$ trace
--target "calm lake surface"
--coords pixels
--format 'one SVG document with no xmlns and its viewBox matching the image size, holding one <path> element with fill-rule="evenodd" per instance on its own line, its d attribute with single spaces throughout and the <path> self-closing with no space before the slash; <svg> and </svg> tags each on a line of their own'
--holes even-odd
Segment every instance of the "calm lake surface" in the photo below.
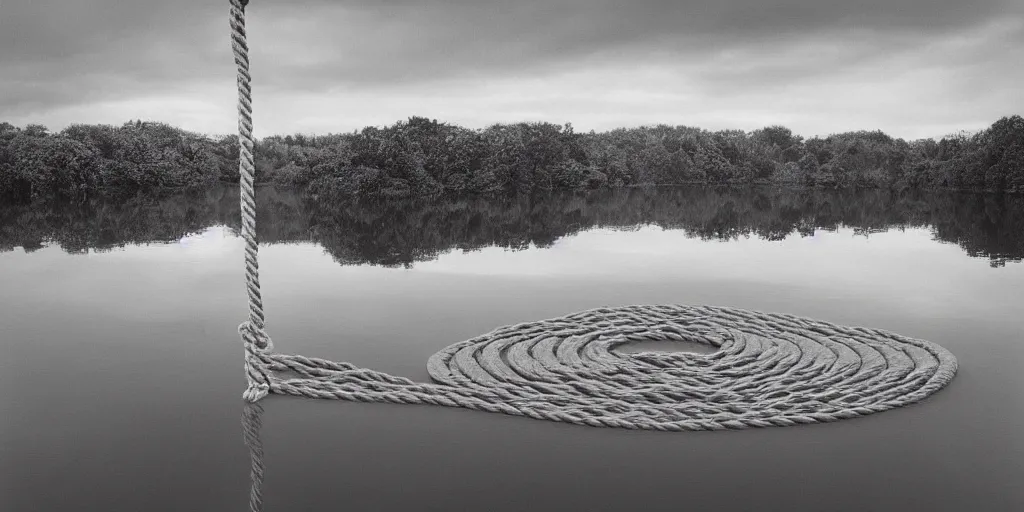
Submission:
<svg viewBox="0 0 1024 512">
<path fill-rule="evenodd" d="M 671 303 L 721 305 L 811 317 L 839 324 L 880 328 L 936 342 L 955 354 L 961 367 L 952 384 L 919 404 L 866 417 L 819 425 L 724 432 L 664 433 L 597 429 L 449 408 L 321 401 L 275 396 L 261 402 L 265 476 L 261 489 L 267 510 L 449 511 L 604 510 L 1024 511 L 1024 329 L 1024 198 L 977 194 L 688 189 L 620 190 L 538 198 L 361 204 L 267 188 L 258 191 L 261 274 L 269 331 L 279 351 L 346 361 L 425 381 L 428 356 L 450 344 L 507 324 L 553 317 L 601 306 Z M 242 350 L 236 328 L 247 317 L 236 188 L 153 199 L 0 207 L 0 511 L 248 511 L 250 459 L 242 437 Z"/>
</svg>

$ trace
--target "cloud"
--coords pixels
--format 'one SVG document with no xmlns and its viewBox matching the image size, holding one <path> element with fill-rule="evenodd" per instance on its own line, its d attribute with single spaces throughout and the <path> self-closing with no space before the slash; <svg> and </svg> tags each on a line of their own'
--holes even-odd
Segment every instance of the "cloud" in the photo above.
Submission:
<svg viewBox="0 0 1024 512">
<path fill-rule="evenodd" d="M 247 19 L 258 108 L 283 108 L 307 101 L 344 107 L 346 129 L 354 117 L 366 119 L 371 108 L 392 114 L 392 104 L 438 112 L 481 109 L 516 118 L 545 113 L 580 114 L 594 126 L 627 124 L 653 118 L 644 111 L 665 110 L 665 122 L 672 122 L 679 107 L 705 122 L 735 120 L 743 108 L 751 119 L 787 117 L 794 122 L 810 114 L 789 96 L 799 94 L 809 103 L 846 101 L 853 90 L 881 92 L 887 84 L 905 101 L 930 99 L 947 103 L 960 96 L 978 96 L 982 84 L 994 97 L 973 99 L 976 113 L 991 115 L 1000 100 L 1005 110 L 1023 108 L 1021 97 L 1010 92 L 1021 77 L 1018 65 L 1024 45 L 1024 4 L 1009 0 L 876 0 L 836 3 L 813 0 L 727 0 L 691 2 L 664 0 L 522 0 L 514 2 L 490 0 L 252 0 Z M 161 98 L 175 98 L 166 105 L 231 105 L 234 76 L 228 33 L 228 1 L 3 0 L 0 15 L 0 117 L 58 119 L 60 113 L 111 112 L 152 112 L 169 121 L 186 114 L 159 111 L 153 106 L 134 111 L 126 105 L 159 105 Z M 974 124 L 970 104 L 952 109 L 959 116 L 941 122 Z M 751 98 L 776 104 L 777 109 L 751 108 Z M 633 108 L 617 115 L 601 105 Z M 382 123 L 424 112 L 406 111 Z M 371 103 L 359 106 L 340 95 Z M 807 123 L 826 126 L 828 118 Z M 851 86 L 850 80 L 864 82 L 860 89 Z"/>
<path fill-rule="evenodd" d="M 658 54 L 685 63 L 699 62 L 738 49 L 761 48 L 766 53 L 786 44 L 828 45 L 833 39 L 898 40 L 901 44 L 958 33 L 1006 14 L 1012 5 L 1002 0 L 966 4 L 949 0 L 869 0 L 865 2 L 825 3 L 813 0 L 684 2 L 662 0 L 621 2 L 582 0 L 529 1 L 424 1 L 344 2 L 302 1 L 295 6 L 253 5 L 253 20 L 263 8 L 273 24 L 255 25 L 274 46 L 262 49 L 282 75 L 306 84 L 339 83 L 401 84 L 456 77 L 511 76 L 555 70 L 587 60 L 627 61 Z"/>
</svg>

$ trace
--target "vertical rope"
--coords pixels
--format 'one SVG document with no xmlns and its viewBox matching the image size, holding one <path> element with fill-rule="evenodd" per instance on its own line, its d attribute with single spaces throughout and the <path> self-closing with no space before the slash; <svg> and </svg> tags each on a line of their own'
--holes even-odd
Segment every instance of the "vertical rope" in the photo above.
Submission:
<svg viewBox="0 0 1024 512">
<path fill-rule="evenodd" d="M 246 350 L 245 364 L 248 386 L 242 398 L 254 402 L 269 394 L 269 378 L 263 369 L 263 365 L 257 364 L 257 351 L 268 352 L 273 349 L 269 337 L 264 332 L 265 320 L 259 282 L 254 182 L 254 149 L 249 61 L 245 24 L 245 10 L 248 0 L 230 0 L 231 6 L 230 20 L 232 45 L 237 71 L 240 190 L 241 232 L 245 245 L 245 266 L 249 311 L 249 318 L 238 327 Z"/>
</svg>

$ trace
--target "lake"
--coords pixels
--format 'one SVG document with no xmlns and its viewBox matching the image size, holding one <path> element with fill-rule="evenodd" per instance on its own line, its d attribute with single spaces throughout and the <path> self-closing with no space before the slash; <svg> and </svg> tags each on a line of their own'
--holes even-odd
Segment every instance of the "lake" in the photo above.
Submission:
<svg viewBox="0 0 1024 512">
<path fill-rule="evenodd" d="M 667 433 L 590 428 L 459 409 L 268 397 L 259 416 L 265 478 L 260 487 L 267 510 L 470 511 L 573 510 L 1024 511 L 1023 329 L 1024 197 L 950 192 L 829 191 L 694 187 L 609 190 L 538 197 L 469 198 L 384 204 L 308 197 L 286 189 L 262 188 L 258 194 L 260 268 L 268 330 L 278 351 L 346 361 L 426 382 L 429 355 L 451 344 L 508 324 L 555 317 L 594 307 L 666 303 L 718 305 L 810 317 L 838 324 L 879 328 L 938 343 L 957 356 L 960 371 L 950 385 L 920 403 L 857 419 L 806 426 L 718 432 Z M 237 187 L 160 197 L 0 206 L 0 511 L 243 511 L 249 509 L 250 458 L 243 440 L 242 349 L 236 329 L 247 315 Z"/>
</svg>

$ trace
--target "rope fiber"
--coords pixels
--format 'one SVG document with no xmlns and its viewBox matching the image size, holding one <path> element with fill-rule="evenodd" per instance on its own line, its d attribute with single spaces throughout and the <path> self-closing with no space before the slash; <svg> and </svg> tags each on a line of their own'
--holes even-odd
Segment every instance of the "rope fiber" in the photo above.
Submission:
<svg viewBox="0 0 1024 512">
<path fill-rule="evenodd" d="M 433 383 L 422 383 L 342 362 L 275 353 L 265 327 L 258 273 L 254 181 L 251 90 L 245 24 L 245 0 L 231 0 L 232 45 L 237 66 L 242 234 L 250 318 L 239 326 L 245 352 L 245 369 L 248 385 L 242 397 L 253 404 L 270 393 L 352 401 L 443 405 L 590 426 L 673 431 L 738 429 L 828 422 L 875 413 L 919 401 L 951 382 L 958 364 L 951 352 L 930 342 L 876 329 L 843 326 L 796 316 L 713 306 L 647 305 L 594 309 L 552 319 L 510 325 L 448 347 L 430 357 L 427 367 Z M 621 353 L 614 348 L 643 340 L 672 340 L 702 343 L 718 348 L 709 354 L 659 352 Z"/>
</svg>

